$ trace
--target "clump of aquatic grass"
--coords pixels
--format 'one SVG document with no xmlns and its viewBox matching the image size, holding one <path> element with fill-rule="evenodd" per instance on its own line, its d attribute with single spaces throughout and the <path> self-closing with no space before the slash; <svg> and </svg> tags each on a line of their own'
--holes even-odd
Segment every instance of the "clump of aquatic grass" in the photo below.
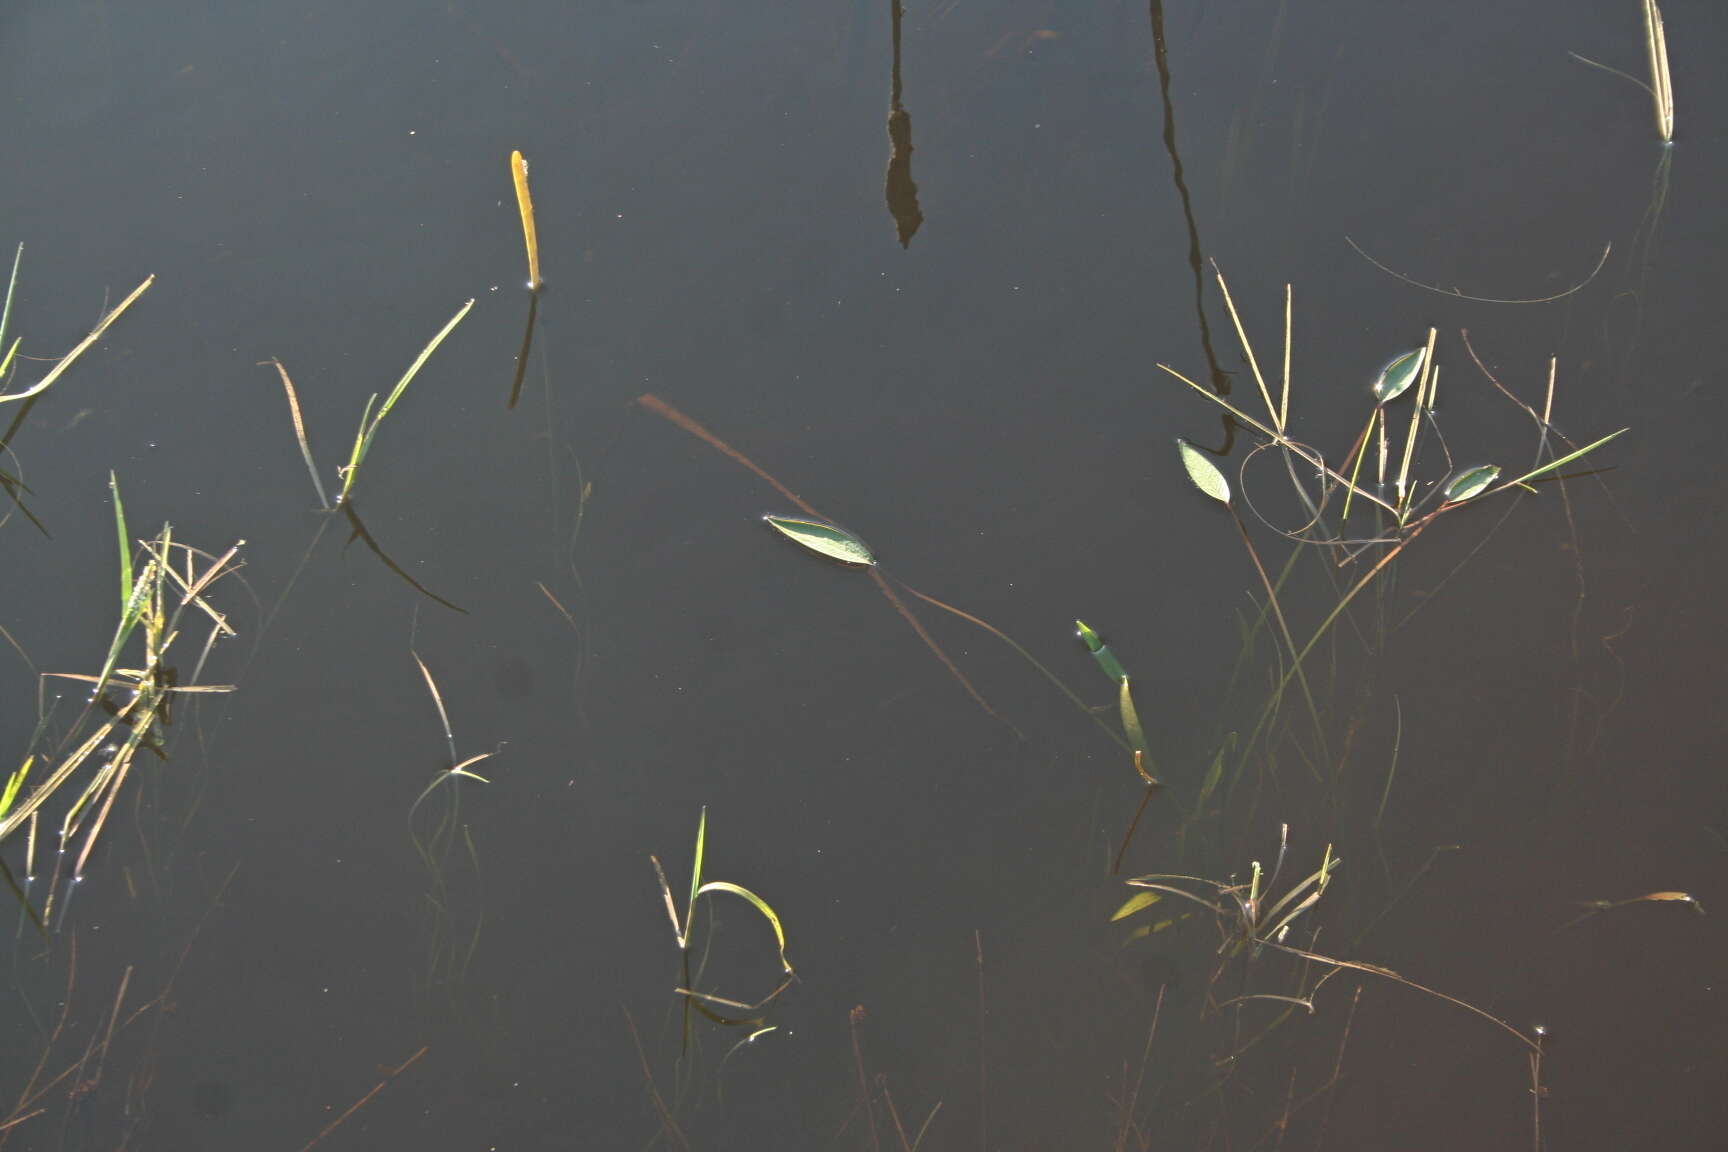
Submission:
<svg viewBox="0 0 1728 1152">
<path fill-rule="evenodd" d="M 1241 746 L 1242 764 L 1252 754 L 1293 678 L 1301 684 L 1318 732 L 1317 712 L 1305 681 L 1304 662 L 1354 600 L 1380 576 L 1397 556 L 1440 518 L 1515 491 L 1534 491 L 1533 482 L 1549 478 L 1625 432 L 1624 428 L 1560 456 L 1552 446 L 1559 437 L 1552 424 L 1554 374 L 1541 414 L 1519 402 L 1540 428 L 1536 452 L 1529 466 L 1507 481 L 1498 465 L 1455 466 L 1434 412 L 1439 382 L 1435 330 L 1430 329 L 1422 348 L 1400 354 L 1381 370 L 1370 389 L 1371 407 L 1367 423 L 1335 469 L 1319 450 L 1291 436 L 1292 294 L 1285 286 L 1283 377 L 1275 400 L 1221 272 L 1213 271 L 1266 411 L 1263 419 L 1163 363 L 1157 366 L 1229 413 L 1243 427 L 1263 438 L 1247 455 L 1248 460 L 1268 450 L 1280 456 L 1305 520 L 1297 528 L 1276 530 L 1291 542 L 1329 552 L 1336 566 L 1362 565 L 1366 570 L 1350 584 L 1304 642 L 1299 643 L 1285 619 L 1276 591 L 1247 534 L 1224 475 L 1194 446 L 1180 443 L 1182 462 L 1197 487 L 1232 511 L 1266 592 L 1266 612 L 1276 620 L 1284 666 L 1251 733 Z M 1445 470 L 1426 479 L 1418 471 L 1425 436 L 1439 447 Z M 1390 431 L 1391 405 L 1411 396 L 1409 419 L 1396 437 Z M 1377 427 L 1380 447 L 1372 485 L 1360 475 Z M 1374 520 L 1364 535 L 1357 525 L 1369 514 Z M 1342 513 L 1329 512 L 1341 496 Z M 1394 467 L 1392 444 L 1401 441 Z"/>
<path fill-rule="evenodd" d="M 57 795 L 76 793 L 59 820 L 57 853 L 41 918 L 51 913 L 67 852 L 76 846 L 68 883 L 82 882 L 88 862 L 140 751 L 164 758 L 174 701 L 183 696 L 232 691 L 232 685 L 198 683 L 204 664 L 217 638 L 236 633 L 205 595 L 214 583 L 237 569 L 241 540 L 217 557 L 174 540 L 171 525 L 165 525 L 155 537 L 136 543 L 143 562 L 136 567 L 117 482 L 111 478 L 116 529 L 120 542 L 120 617 L 98 674 L 47 673 L 43 675 L 91 684 L 88 702 L 60 746 L 68 750 L 42 759 L 58 761 L 44 773 L 32 773 L 34 754 L 8 779 L 0 812 L 0 843 L 22 831 L 27 832 L 24 897 L 35 877 L 39 816 Z M 209 621 L 209 631 L 185 682 L 170 658 L 171 649 L 191 624 L 187 614 Z M 131 638 L 142 635 L 142 652 L 135 668 L 121 664 Z M 109 718 L 97 724 L 92 714 L 98 709 Z"/>
<path fill-rule="evenodd" d="M 1126 881 L 1129 886 L 1144 890 L 1124 902 L 1114 913 L 1111 920 L 1123 920 L 1173 895 L 1212 911 L 1220 933 L 1219 955 L 1227 959 L 1251 948 L 1255 953 L 1268 944 L 1283 945 L 1295 921 L 1317 905 L 1327 890 L 1332 874 L 1343 862 L 1327 847 L 1321 866 L 1274 899 L 1273 895 L 1288 852 L 1288 825 L 1283 826 L 1277 859 L 1269 875 L 1258 860 L 1252 861 L 1247 883 L 1239 883 L 1234 877 L 1224 882 L 1178 874 L 1149 874 Z"/>
<path fill-rule="evenodd" d="M 1327 846 L 1320 867 L 1279 894 L 1276 886 L 1289 849 L 1287 824 L 1282 828 L 1278 856 L 1269 874 L 1253 860 L 1246 883 L 1233 876 L 1224 882 L 1185 874 L 1152 873 L 1125 881 L 1140 891 L 1116 908 L 1111 920 L 1129 919 L 1173 896 L 1210 912 L 1218 934 L 1218 963 L 1208 982 L 1208 994 L 1232 959 L 1247 954 L 1251 960 L 1272 949 L 1328 968 L 1312 985 L 1293 994 L 1248 993 L 1214 1004 L 1219 1008 L 1251 1001 L 1273 1001 L 1315 1012 L 1314 998 L 1321 986 L 1340 971 L 1355 971 L 1384 978 L 1454 1005 L 1496 1025 L 1523 1043 L 1530 1057 L 1533 1090 L 1539 1090 L 1543 1032 L 1538 1028 L 1530 1035 L 1477 1006 L 1414 981 L 1380 965 L 1327 956 L 1288 942 L 1296 922 L 1320 903 L 1341 860 Z M 1175 917 L 1152 928 L 1156 931 L 1173 926 Z"/>
<path fill-rule="evenodd" d="M 790 983 L 795 971 L 786 954 L 786 938 L 780 918 L 767 902 L 750 890 L 731 882 L 703 879 L 706 832 L 706 806 L 700 812 L 694 849 L 689 892 L 682 917 L 680 917 L 665 870 L 656 856 L 650 857 L 680 951 L 684 954 L 686 967 L 685 984 L 678 991 L 692 1001 L 704 1001 L 752 1011 L 761 1008 L 776 998 Z M 698 992 L 689 987 L 688 957 L 693 935 L 698 898 L 713 893 L 727 893 L 746 900 L 767 922 L 775 935 L 779 957 L 786 979 L 765 998 L 750 1004 Z"/>
</svg>

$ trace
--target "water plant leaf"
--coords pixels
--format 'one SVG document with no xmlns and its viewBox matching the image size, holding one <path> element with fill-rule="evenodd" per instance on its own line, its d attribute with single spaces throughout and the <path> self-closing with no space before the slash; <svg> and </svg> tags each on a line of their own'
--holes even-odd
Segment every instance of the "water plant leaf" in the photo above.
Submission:
<svg viewBox="0 0 1728 1152">
<path fill-rule="evenodd" d="M 1203 452 L 1184 440 L 1178 438 L 1177 443 L 1183 463 L 1191 480 L 1200 491 L 1227 506 L 1232 498 L 1227 480 L 1222 473 Z"/>
<path fill-rule="evenodd" d="M 1148 767 L 1150 763 L 1149 747 L 1131 694 L 1129 678 L 1125 675 L 1120 679 L 1119 706 L 1124 734 L 1133 753 L 1133 760 L 1137 772 L 1148 785 L 1155 785 L 1159 783 Z"/>
<path fill-rule="evenodd" d="M 867 566 L 875 566 L 876 560 L 866 545 L 856 536 L 834 525 L 813 518 L 770 514 L 763 517 L 764 521 L 777 531 L 812 551 L 846 563 Z"/>
<path fill-rule="evenodd" d="M 26 757 L 21 765 L 7 780 L 3 790 L 0 790 L 0 817 L 4 817 L 11 807 L 33 764 L 34 755 Z"/>
<path fill-rule="evenodd" d="M 121 607 L 123 614 L 131 600 L 134 578 L 131 551 L 124 513 L 115 473 L 111 470 L 110 483 L 118 537 L 121 594 Z"/>
<path fill-rule="evenodd" d="M 1112 922 L 1120 920 L 1132 915 L 1155 903 L 1159 902 L 1163 898 L 1161 893 L 1155 891 L 1145 890 L 1131 897 L 1126 901 L 1114 912 L 1110 918 Z"/>
<path fill-rule="evenodd" d="M 1624 434 L 1629 428 L 1622 428 L 1560 458 L 1526 473 L 1510 482 L 1514 486 L 1553 472 Z"/>
<path fill-rule="evenodd" d="M 1423 365 L 1425 349 L 1418 349 L 1396 356 L 1384 366 L 1370 388 L 1377 403 L 1384 404 L 1394 399 L 1408 389 L 1415 381 Z"/>
<path fill-rule="evenodd" d="M 1473 498 L 1495 482 L 1501 473 L 1501 467 L 1490 464 L 1472 467 L 1460 472 L 1449 482 L 1444 491 L 1444 497 L 1449 502 L 1461 502 Z"/>
<path fill-rule="evenodd" d="M 786 939 L 780 919 L 771 907 L 761 898 L 749 890 L 738 885 L 722 881 L 711 881 L 697 889 L 696 895 L 718 891 L 726 892 L 739 896 L 753 905 L 770 924 L 777 940 L 780 960 L 786 973 L 791 974 L 794 970 L 786 956 Z"/>
<path fill-rule="evenodd" d="M 1127 675 L 1126 671 L 1104 643 L 1099 635 L 1082 621 L 1076 621 L 1077 634 L 1094 657 L 1099 666 L 1110 679 L 1119 682 L 1126 679 Z"/>
<path fill-rule="evenodd" d="M 373 412 L 373 404 L 377 399 L 377 394 L 373 394 L 366 408 L 349 462 L 343 470 L 344 483 L 336 504 L 346 504 L 356 481 L 358 472 L 368 453 L 381 423 L 401 398 L 408 386 L 436 350 L 473 307 L 475 300 L 471 298 L 463 305 L 421 351 L 393 388 L 382 405 Z"/>
</svg>

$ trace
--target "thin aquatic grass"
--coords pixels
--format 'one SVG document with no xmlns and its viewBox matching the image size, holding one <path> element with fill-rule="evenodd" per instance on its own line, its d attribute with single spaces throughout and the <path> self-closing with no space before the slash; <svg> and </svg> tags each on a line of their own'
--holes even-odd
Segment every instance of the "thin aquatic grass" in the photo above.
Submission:
<svg viewBox="0 0 1728 1152">
<path fill-rule="evenodd" d="M 0 403 L 20 401 L 43 393 L 59 379 L 153 283 L 154 278 L 151 274 L 116 306 L 102 317 L 91 331 L 55 364 L 45 376 L 34 385 L 20 392 L 0 394 Z"/>
<path fill-rule="evenodd" d="M 285 367 L 278 358 L 259 362 L 259 366 L 273 366 L 277 371 L 286 394 L 297 444 L 320 500 L 321 508 L 328 512 L 332 507 L 314 462 L 295 388 Z"/>
<path fill-rule="evenodd" d="M 378 396 L 375 392 L 367 402 L 348 462 L 340 471 L 343 478 L 343 485 L 335 503 L 340 506 L 347 503 L 357 480 L 360 468 L 369 453 L 379 427 L 431 356 L 473 307 L 475 300 L 470 298 L 421 351 L 374 414 Z"/>
<path fill-rule="evenodd" d="M 787 939 L 781 919 L 769 903 L 750 889 L 728 881 L 704 880 L 706 848 L 706 805 L 700 811 L 692 862 L 689 893 L 686 900 L 684 914 L 680 917 L 665 870 L 657 856 L 649 855 L 680 952 L 688 954 L 694 933 L 695 913 L 699 898 L 712 893 L 727 893 L 742 899 L 752 906 L 770 926 L 776 940 L 778 955 L 784 974 L 791 976 L 795 971 L 787 956 Z M 787 980 L 764 999 L 750 1006 L 732 1000 L 722 1002 L 752 1010 L 769 1002 L 790 984 Z M 692 998 L 721 999 L 683 987 L 679 991 Z"/>
</svg>

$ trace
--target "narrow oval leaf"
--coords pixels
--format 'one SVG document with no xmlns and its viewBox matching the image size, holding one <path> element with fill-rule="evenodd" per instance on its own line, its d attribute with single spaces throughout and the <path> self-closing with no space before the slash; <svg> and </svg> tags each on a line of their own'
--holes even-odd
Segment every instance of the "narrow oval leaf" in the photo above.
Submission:
<svg viewBox="0 0 1728 1152">
<path fill-rule="evenodd" d="M 1445 499 L 1449 502 L 1459 502 L 1467 500 L 1479 494 L 1496 481 L 1502 469 L 1496 465 L 1482 465 L 1466 469 L 1458 474 L 1449 482 L 1444 491 Z"/>
<path fill-rule="evenodd" d="M 1372 392 L 1377 402 L 1383 404 L 1394 399 L 1408 389 L 1416 379 L 1422 367 L 1425 349 L 1417 349 L 1394 358 L 1383 367 L 1372 386 Z"/>
<path fill-rule="evenodd" d="M 1224 504 L 1230 504 L 1231 495 L 1228 483 L 1221 471 L 1214 465 L 1207 455 L 1184 440 L 1178 438 L 1177 442 L 1183 463 L 1191 480 L 1203 493 Z"/>
<path fill-rule="evenodd" d="M 862 565 L 875 565 L 876 561 L 869 549 L 859 538 L 846 531 L 826 522 L 803 517 L 764 515 L 764 521 L 781 533 L 812 551 L 846 563 Z"/>
</svg>

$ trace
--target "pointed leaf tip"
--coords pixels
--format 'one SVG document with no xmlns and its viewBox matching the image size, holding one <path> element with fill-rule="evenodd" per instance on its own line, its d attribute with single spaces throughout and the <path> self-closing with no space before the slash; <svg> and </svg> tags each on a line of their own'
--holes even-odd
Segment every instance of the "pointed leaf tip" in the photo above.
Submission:
<svg viewBox="0 0 1728 1152">
<path fill-rule="evenodd" d="M 1372 393 L 1379 404 L 1387 403 L 1403 393 L 1415 381 L 1422 366 L 1425 349 L 1417 349 L 1395 357 L 1384 366 L 1372 385 Z"/>
<path fill-rule="evenodd" d="M 1201 492 L 1222 503 L 1229 505 L 1231 498 L 1230 488 L 1224 475 L 1206 454 L 1184 440 L 1178 438 L 1177 443 L 1183 463 L 1191 480 Z"/>
<path fill-rule="evenodd" d="M 779 532 L 810 550 L 845 563 L 872 566 L 876 564 L 876 560 L 866 545 L 856 536 L 832 524 L 805 517 L 770 515 L 763 516 L 764 521 Z"/>
</svg>

